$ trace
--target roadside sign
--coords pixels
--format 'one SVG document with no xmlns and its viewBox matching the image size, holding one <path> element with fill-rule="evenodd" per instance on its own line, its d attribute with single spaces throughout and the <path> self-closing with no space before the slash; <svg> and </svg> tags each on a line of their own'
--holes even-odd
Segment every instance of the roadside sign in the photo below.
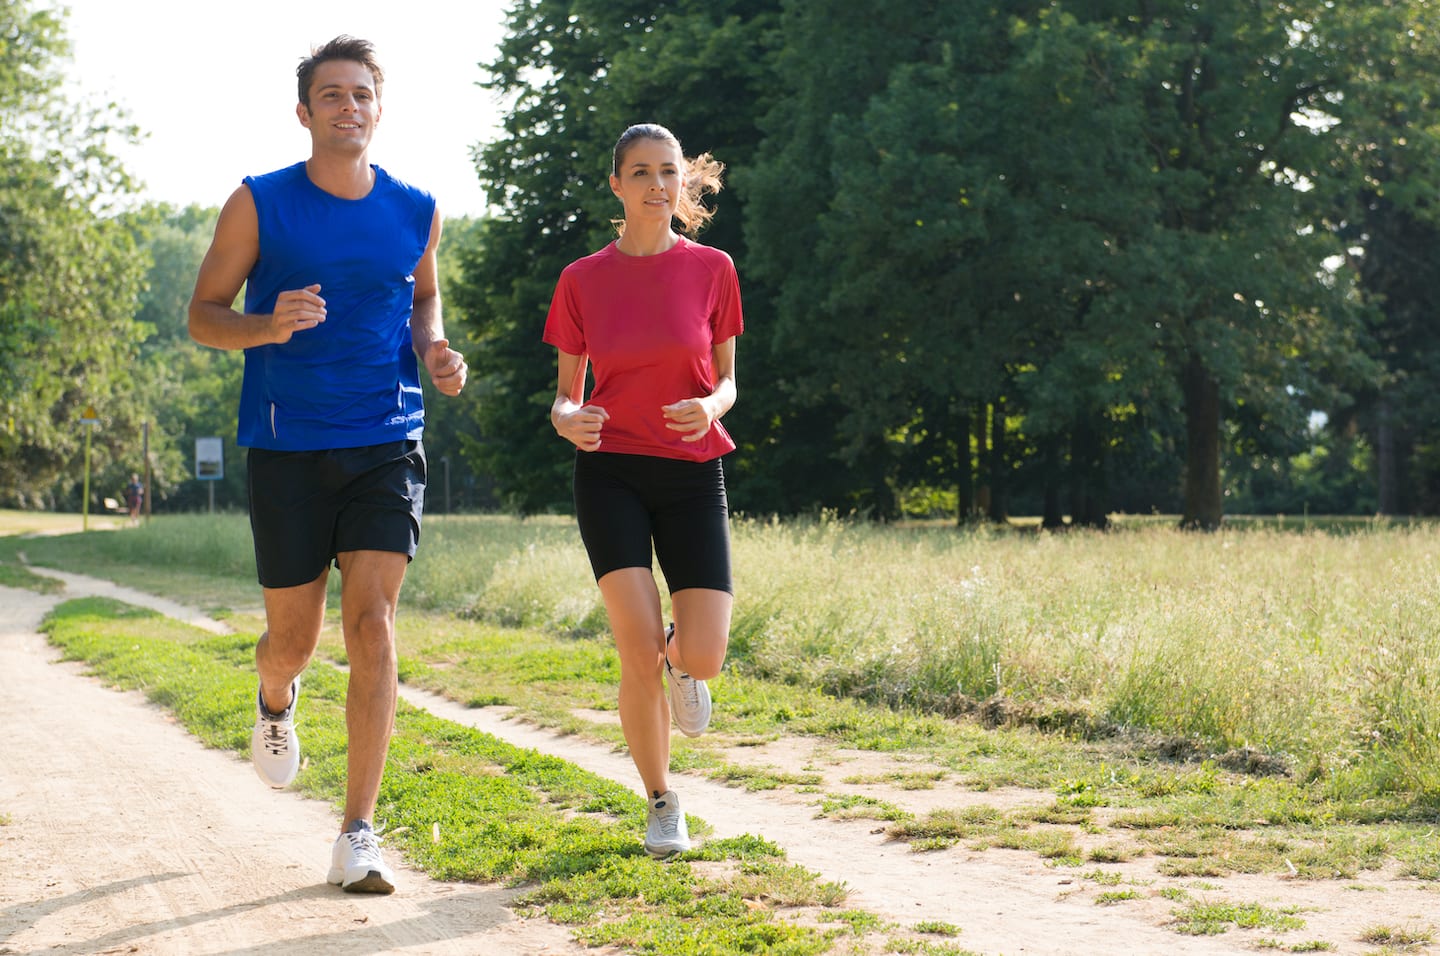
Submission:
<svg viewBox="0 0 1440 956">
<path fill-rule="evenodd" d="M 218 481 L 223 478 L 223 440 L 218 437 L 202 437 L 196 439 L 196 478 L 200 480 Z"/>
<path fill-rule="evenodd" d="M 97 412 L 93 405 L 87 405 L 82 414 L 81 423 L 86 426 L 95 426 L 99 421 Z"/>
</svg>

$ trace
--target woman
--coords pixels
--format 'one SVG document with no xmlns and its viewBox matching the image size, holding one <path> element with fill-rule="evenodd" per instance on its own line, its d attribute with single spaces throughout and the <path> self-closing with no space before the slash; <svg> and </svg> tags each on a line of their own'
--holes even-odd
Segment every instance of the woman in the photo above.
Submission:
<svg viewBox="0 0 1440 956">
<path fill-rule="evenodd" d="M 621 662 L 619 709 L 622 727 L 650 803 L 644 849 L 654 858 L 665 859 L 690 848 L 685 819 L 668 781 L 671 714 L 682 732 L 695 737 L 707 727 L 712 703 L 705 681 L 720 672 L 725 658 L 733 599 L 727 501 L 720 457 L 736 447 L 719 421 L 735 402 L 735 338 L 743 329 L 738 279 L 729 255 L 691 240 L 713 213 L 699 202 L 700 194 L 719 191 L 722 166 L 707 154 L 687 161 L 675 136 L 663 127 L 647 124 L 627 128 L 615 146 L 609 186 L 624 208 L 614 243 L 567 266 L 558 281 L 543 338 L 559 350 L 557 394 L 550 412 L 556 432 L 575 445 L 574 496 L 579 527 L 607 612 Z M 670 592 L 674 623 L 666 629 L 652 569 L 652 546 Z M 594 365 L 594 390 L 585 401 L 586 369 Z"/>
</svg>

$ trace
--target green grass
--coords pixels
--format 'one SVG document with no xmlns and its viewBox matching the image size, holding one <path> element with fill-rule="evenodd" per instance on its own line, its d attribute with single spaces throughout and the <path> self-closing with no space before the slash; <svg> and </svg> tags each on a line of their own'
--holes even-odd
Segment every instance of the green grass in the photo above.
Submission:
<svg viewBox="0 0 1440 956">
<path fill-rule="evenodd" d="M 1173 928 L 1179 933 L 1186 935 L 1220 935 L 1233 927 L 1245 929 L 1262 928 L 1285 931 L 1304 928 L 1305 921 L 1295 916 L 1292 908 L 1277 909 L 1251 903 L 1209 902 L 1192 902 L 1175 913 Z"/>
<path fill-rule="evenodd" d="M 0 561 L 0 587 L 6 587 L 30 590 L 45 594 L 59 593 L 65 587 L 58 579 L 37 575 L 27 567 L 14 561 Z"/>
<path fill-rule="evenodd" d="M 1436 523 L 1331 522 L 1330 530 L 1286 531 L 1270 519 L 1199 536 L 1140 521 L 1107 534 L 877 526 L 834 520 L 775 522 L 736 520 L 734 536 L 737 596 L 729 672 L 776 688 L 794 686 L 832 697 L 944 717 L 972 715 L 987 725 L 1029 726 L 1076 739 L 1106 739 L 1122 732 L 1161 755 L 1210 757 L 1225 768 L 1318 780 L 1346 796 L 1403 792 L 1440 796 L 1440 697 L 1428 691 L 1440 680 L 1440 661 L 1429 640 L 1440 579 L 1410 571 L 1432 565 L 1440 540 Z M 570 519 L 491 517 L 432 519 L 403 593 L 407 607 L 501 628 L 523 627 L 570 639 L 605 636 L 605 615 Z M 13 564 L 13 550 L 22 546 L 33 562 L 89 571 L 206 607 L 253 609 L 258 606 L 247 525 L 242 516 L 168 516 L 122 532 L 0 541 L 0 565 Z M 778 704 L 759 716 L 767 727 L 799 732 Z"/>
<path fill-rule="evenodd" d="M 834 907 L 844 900 L 845 890 L 783 860 L 782 850 L 753 836 L 711 841 L 668 866 L 649 859 L 640 847 L 646 807 L 638 793 L 566 763 L 400 704 L 375 820 L 389 842 L 430 875 L 443 879 L 497 881 L 531 887 L 517 903 L 575 927 L 577 937 L 592 945 L 616 944 L 636 953 L 764 952 L 802 956 L 827 952 L 834 935 L 799 917 L 805 908 Z M 254 681 L 248 662 L 254 646 L 248 635 L 213 637 L 148 611 L 98 598 L 62 603 L 47 620 L 45 630 L 67 659 L 86 661 L 99 676 L 119 687 L 139 690 L 174 713 L 187 730 L 213 747 L 245 752 Z M 316 663 L 308 670 L 303 725 L 308 760 L 294 783 L 296 790 L 338 805 L 344 796 L 344 674 L 329 664 Z"/>
<path fill-rule="evenodd" d="M 1359 937 L 1362 941 L 1383 946 L 1390 950 L 1400 951 L 1426 945 L 1433 941 L 1434 933 L 1432 929 L 1413 927 L 1396 927 L 1377 925 L 1362 930 Z"/>
<path fill-rule="evenodd" d="M 1106 534 L 884 527 L 819 520 L 735 523 L 737 601 L 730 662 L 711 687 L 720 706 L 705 738 L 676 740 L 672 766 L 745 787 L 814 793 L 820 814 L 877 817 L 919 853 L 954 846 L 1015 848 L 1066 867 L 1149 857 L 1166 877 L 1190 879 L 1248 873 L 1353 880 L 1392 864 L 1408 878 L 1440 881 L 1440 855 L 1431 836 L 1440 816 L 1440 658 L 1433 646 L 1434 610 L 1439 603 L 1440 525 L 1352 522 L 1283 529 L 1270 520 L 1199 536 L 1144 522 Z M 619 727 L 575 715 L 576 708 L 613 712 L 618 661 L 571 521 L 561 518 L 456 517 L 431 522 L 407 581 L 399 627 L 402 680 L 471 704 L 508 704 L 539 723 L 618 747 Z M 249 654 L 261 624 L 244 518 L 196 516 L 158 519 L 117 533 L 0 539 L 0 572 L 34 583 L 18 558 L 106 577 L 226 614 L 247 636 L 233 639 L 235 664 L 251 687 Z M 981 792 L 1019 786 L 1051 798 L 1006 811 L 987 806 L 908 815 L 897 799 L 833 797 L 813 770 L 740 765 L 723 748 L 784 738 L 809 737 L 833 747 L 903 757 L 905 770 L 847 776 L 848 781 L 902 791 L 945 783 Z M 524 863 L 482 862 L 497 879 L 533 879 Z M 333 606 L 321 656 L 344 662 Z M 1083 851 L 1079 836 L 1099 834 L 1104 842 Z M 480 772 L 461 761 L 458 776 Z M 1226 925 L 1195 916 L 1195 926 Z"/>
<path fill-rule="evenodd" d="M 1098 894 L 1095 901 L 1096 905 L 1107 906 L 1114 905 L 1129 901 L 1144 898 L 1137 890 L 1128 889 L 1105 891 Z"/>
</svg>

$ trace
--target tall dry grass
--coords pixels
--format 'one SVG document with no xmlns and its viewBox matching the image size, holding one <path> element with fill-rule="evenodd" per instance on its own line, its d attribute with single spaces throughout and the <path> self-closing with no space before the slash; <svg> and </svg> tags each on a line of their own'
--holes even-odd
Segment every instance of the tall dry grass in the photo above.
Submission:
<svg viewBox="0 0 1440 956">
<path fill-rule="evenodd" d="M 826 518 L 788 521 L 737 520 L 733 526 L 737 596 L 730 666 L 752 674 L 900 707 L 951 712 L 1001 694 L 1008 701 L 1063 708 L 1096 722 L 1188 738 L 1215 749 L 1249 747 L 1286 757 L 1294 768 L 1364 792 L 1398 787 L 1440 793 L 1440 525 L 1363 525 L 1342 533 L 1256 527 L 1190 535 L 1166 526 L 1124 526 L 1107 533 L 895 528 Z M 406 601 L 428 609 L 579 636 L 604 634 L 605 615 L 576 532 L 569 518 L 460 517 L 431 519 L 406 584 Z M 253 574 L 244 517 L 156 519 L 144 528 L 82 537 L 88 561 L 161 562 L 222 575 Z M 65 539 L 47 539 L 46 547 L 66 548 Z"/>
</svg>

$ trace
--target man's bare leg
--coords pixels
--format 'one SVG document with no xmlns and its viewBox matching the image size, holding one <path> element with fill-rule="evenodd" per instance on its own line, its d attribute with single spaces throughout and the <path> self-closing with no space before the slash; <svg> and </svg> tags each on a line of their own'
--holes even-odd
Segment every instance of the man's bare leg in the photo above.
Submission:
<svg viewBox="0 0 1440 956">
<path fill-rule="evenodd" d="M 375 551 L 355 551 L 338 554 L 342 578 L 341 610 L 345 643 L 350 666 L 346 705 L 346 717 L 348 736 L 346 798 L 342 831 L 356 820 L 373 820 L 395 716 L 397 693 L 397 657 L 394 634 L 396 608 L 408 561 L 406 554 Z"/>
</svg>

